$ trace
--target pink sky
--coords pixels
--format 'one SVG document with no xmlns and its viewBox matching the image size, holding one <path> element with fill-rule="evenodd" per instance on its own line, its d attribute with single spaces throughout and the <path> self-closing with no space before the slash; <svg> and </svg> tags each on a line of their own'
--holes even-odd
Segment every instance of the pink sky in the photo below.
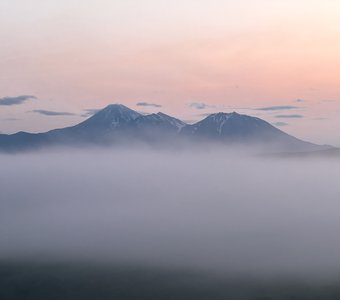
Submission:
<svg viewBox="0 0 340 300">
<path fill-rule="evenodd" d="M 101 108 L 110 103 L 121 103 L 139 111 L 152 112 L 159 110 L 189 121 L 199 120 L 203 114 L 218 111 L 235 111 L 258 116 L 272 123 L 287 123 L 281 129 L 296 136 L 315 142 L 340 145 L 340 34 L 340 2 L 336 0 L 238 0 L 184 0 L 180 1 L 140 0 L 37 0 L 33 1 L 3 0 L 0 5 L 0 98 L 27 95 L 34 95 L 37 99 L 28 100 L 19 105 L 0 106 L 0 132 L 10 133 L 22 130 L 36 132 L 74 124 L 82 120 L 83 109 Z M 74 116 L 48 116 L 29 112 L 33 110 L 43 110 L 74 113 Z M 296 108 L 273 110 L 255 110 L 260 108 L 273 106 L 296 106 Z M 135 106 L 137 102 L 157 103 L 161 108 Z M 200 109 L 191 103 L 204 103 L 206 108 Z"/>
</svg>

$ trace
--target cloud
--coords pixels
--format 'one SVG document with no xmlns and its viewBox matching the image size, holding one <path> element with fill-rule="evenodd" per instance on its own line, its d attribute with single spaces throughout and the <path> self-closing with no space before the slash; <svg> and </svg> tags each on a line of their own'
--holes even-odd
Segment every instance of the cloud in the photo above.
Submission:
<svg viewBox="0 0 340 300">
<path fill-rule="evenodd" d="M 297 99 L 293 102 L 299 102 L 297 103 L 305 102 L 305 100 L 303 99 Z"/>
<path fill-rule="evenodd" d="M 85 109 L 82 111 L 86 112 L 80 116 L 84 117 L 88 117 L 92 116 L 98 112 L 99 111 L 101 110 L 99 109 Z"/>
<path fill-rule="evenodd" d="M 305 117 L 303 115 L 295 114 L 289 114 L 291 115 L 287 114 L 289 115 L 276 115 L 275 118 L 301 118 Z"/>
<path fill-rule="evenodd" d="M 194 103 L 190 103 L 189 106 L 191 108 L 200 110 L 208 108 L 212 108 L 216 107 L 214 105 L 210 105 L 202 102 L 192 102 Z"/>
<path fill-rule="evenodd" d="M 136 106 L 150 107 L 154 107 L 158 108 L 162 107 L 162 105 L 153 103 L 143 102 L 140 102 L 136 103 Z"/>
<path fill-rule="evenodd" d="M 272 124 L 275 126 L 280 126 L 278 127 L 290 125 L 288 123 L 282 122 L 276 122 Z"/>
<path fill-rule="evenodd" d="M 32 112 L 40 114 L 47 116 L 72 116 L 76 115 L 74 113 L 66 112 L 53 111 L 37 109 L 38 110 L 34 110 L 30 111 Z"/>
<path fill-rule="evenodd" d="M 245 274 L 246 278 L 282 278 L 287 274 L 290 279 L 297 277 L 305 279 L 331 274 L 339 274 L 340 268 L 338 233 L 340 229 L 338 196 L 340 192 L 338 181 L 340 174 L 340 162 L 336 160 L 322 161 L 318 159 L 295 160 L 283 159 L 267 159 L 228 152 L 225 148 L 207 153 L 196 147 L 186 152 L 153 151 L 140 148 L 79 151 L 63 150 L 15 155 L 0 155 L 2 177 L 0 181 L 0 261 L 34 258 L 53 263 L 63 261 L 97 262 L 103 264 L 138 266 L 191 270 L 204 270 L 239 276 Z"/>
<path fill-rule="evenodd" d="M 286 110 L 297 109 L 300 107 L 288 105 L 284 105 L 282 106 L 273 106 L 257 108 L 255 110 L 267 111 L 271 111 Z"/>
<path fill-rule="evenodd" d="M 31 95 L 20 95 L 22 96 L 10 97 L 6 97 L 0 98 L 0 105 L 3 106 L 19 105 L 22 104 L 27 101 L 33 99 L 37 99 L 35 96 Z"/>
</svg>

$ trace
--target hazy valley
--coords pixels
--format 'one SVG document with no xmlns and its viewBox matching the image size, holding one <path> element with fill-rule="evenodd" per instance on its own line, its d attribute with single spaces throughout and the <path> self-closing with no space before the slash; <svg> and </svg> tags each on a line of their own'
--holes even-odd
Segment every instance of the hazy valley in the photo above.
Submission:
<svg viewBox="0 0 340 300">
<path fill-rule="evenodd" d="M 337 280 L 340 275 L 340 264 L 338 260 L 339 238 L 339 191 L 340 161 L 336 159 L 312 158 L 304 160 L 260 157 L 244 152 L 226 152 L 225 148 L 210 150 L 163 151 L 147 148 L 119 149 L 59 149 L 12 155 L 1 154 L 0 251 L 1 271 L 11 277 L 2 277 L 0 285 L 4 295 L 16 298 L 20 290 L 29 299 L 40 299 L 44 290 L 51 298 L 80 299 L 93 293 L 114 299 L 131 299 L 136 291 L 148 299 L 157 299 L 160 294 L 164 299 L 192 297 L 196 299 L 221 299 L 227 295 L 234 299 L 253 299 L 248 295 L 271 296 L 275 299 L 289 295 L 316 295 L 316 299 L 324 299 L 325 295 L 338 295 Z M 61 289 L 54 284 L 64 282 Z M 74 293 L 75 286 L 81 287 Z"/>
</svg>

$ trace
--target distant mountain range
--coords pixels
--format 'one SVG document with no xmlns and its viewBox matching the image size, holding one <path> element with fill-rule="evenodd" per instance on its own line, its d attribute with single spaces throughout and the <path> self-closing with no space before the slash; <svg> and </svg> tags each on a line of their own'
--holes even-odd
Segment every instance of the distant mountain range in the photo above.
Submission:
<svg viewBox="0 0 340 300">
<path fill-rule="evenodd" d="M 286 152 L 297 152 L 325 150 L 332 147 L 325 145 L 318 145 L 300 140 L 278 129 L 262 119 L 236 113 L 215 113 L 194 124 L 187 124 L 180 120 L 160 112 L 155 114 L 143 115 L 121 104 L 111 104 L 84 121 L 74 126 L 65 128 L 52 130 L 44 133 L 35 133 L 20 132 L 10 135 L 0 134 L 0 150 L 9 152 L 29 150 L 50 146 L 63 145 L 71 146 L 82 145 L 122 145 L 129 143 L 166 144 L 164 145 L 182 146 L 194 143 L 196 145 L 207 145 L 220 144 L 228 146 L 239 145 L 250 147 L 260 146 L 269 151 Z"/>
</svg>

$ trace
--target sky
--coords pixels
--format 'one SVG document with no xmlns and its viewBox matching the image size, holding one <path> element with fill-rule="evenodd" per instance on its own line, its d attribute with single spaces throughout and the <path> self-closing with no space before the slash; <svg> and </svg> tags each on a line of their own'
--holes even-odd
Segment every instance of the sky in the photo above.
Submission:
<svg viewBox="0 0 340 300">
<path fill-rule="evenodd" d="M 220 111 L 234 111 L 259 117 L 300 138 L 318 143 L 326 143 L 340 146 L 340 31 L 340 2 L 336 0 L 181 0 L 80 0 L 1 0 L 0 8 L 0 133 L 13 133 L 19 131 L 40 132 L 81 122 L 95 110 L 112 103 L 121 103 L 133 109 L 147 113 L 162 111 L 189 122 L 198 121 L 208 114 Z"/>
</svg>

